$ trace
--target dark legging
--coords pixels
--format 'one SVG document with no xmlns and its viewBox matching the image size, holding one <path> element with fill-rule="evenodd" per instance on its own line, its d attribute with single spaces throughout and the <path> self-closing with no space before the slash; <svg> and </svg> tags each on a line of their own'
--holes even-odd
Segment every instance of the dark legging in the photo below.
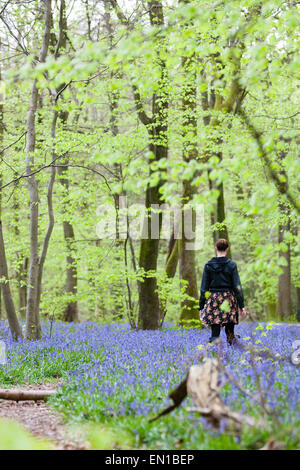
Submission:
<svg viewBox="0 0 300 470">
<path fill-rule="evenodd" d="M 211 339 L 214 339 L 219 337 L 220 335 L 220 330 L 221 328 L 219 324 L 212 324 L 211 327 L 212 334 Z M 234 335 L 234 323 L 232 322 L 228 322 L 230 323 L 225 324 L 225 331 L 227 338 L 228 336 L 229 338 L 230 334 Z"/>
</svg>

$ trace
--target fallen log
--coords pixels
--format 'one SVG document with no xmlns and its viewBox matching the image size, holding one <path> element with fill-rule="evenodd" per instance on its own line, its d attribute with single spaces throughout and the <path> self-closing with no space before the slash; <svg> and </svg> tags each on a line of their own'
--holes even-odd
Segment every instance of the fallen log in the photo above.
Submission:
<svg viewBox="0 0 300 470">
<path fill-rule="evenodd" d="M 0 399 L 16 401 L 37 401 L 41 400 L 45 401 L 51 396 L 57 393 L 57 390 L 28 390 L 8 389 L 0 389 Z"/>
</svg>

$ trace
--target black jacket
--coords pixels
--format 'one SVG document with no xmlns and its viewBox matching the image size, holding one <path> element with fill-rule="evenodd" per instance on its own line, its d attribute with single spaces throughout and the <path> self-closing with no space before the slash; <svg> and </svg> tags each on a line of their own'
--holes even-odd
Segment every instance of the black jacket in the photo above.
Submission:
<svg viewBox="0 0 300 470">
<path fill-rule="evenodd" d="M 202 310 L 206 301 L 205 292 L 219 292 L 230 291 L 234 293 L 238 302 L 239 308 L 244 308 L 244 300 L 242 288 L 238 272 L 236 263 L 227 257 L 214 257 L 205 264 L 203 273 L 199 303 L 199 309 Z"/>
</svg>

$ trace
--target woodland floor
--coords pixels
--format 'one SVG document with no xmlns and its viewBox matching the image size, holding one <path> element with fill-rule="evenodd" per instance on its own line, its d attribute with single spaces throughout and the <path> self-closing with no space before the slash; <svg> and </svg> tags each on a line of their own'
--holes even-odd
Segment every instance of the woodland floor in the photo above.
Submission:
<svg viewBox="0 0 300 470">
<path fill-rule="evenodd" d="M 88 444 L 78 430 L 65 424 L 59 414 L 48 407 L 44 401 L 22 401 L 18 402 L 10 400 L 4 400 L 0 399 L 0 417 L 5 419 L 17 421 L 27 430 L 38 438 L 47 439 L 53 446 L 53 450 L 83 450 L 88 448 Z M 53 389 L 53 384 L 39 384 L 22 386 L 19 389 L 26 390 L 42 390 Z"/>
</svg>

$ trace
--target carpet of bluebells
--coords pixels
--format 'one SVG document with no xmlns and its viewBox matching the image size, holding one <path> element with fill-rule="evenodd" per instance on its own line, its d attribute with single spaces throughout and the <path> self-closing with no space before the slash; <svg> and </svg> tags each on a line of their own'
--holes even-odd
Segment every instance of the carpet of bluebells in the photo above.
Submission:
<svg viewBox="0 0 300 470">
<path fill-rule="evenodd" d="M 83 322 L 79 324 L 66 324 L 62 322 L 44 323 L 42 340 L 35 342 L 24 340 L 16 342 L 11 340 L 7 325 L 0 321 L 0 338 L 6 345 L 7 365 L 0 365 L 0 386 L 10 387 L 17 383 L 34 383 L 50 381 L 61 377 L 63 384 L 57 397 L 53 400 L 53 404 L 67 416 L 78 421 L 83 420 L 102 421 L 106 419 L 144 416 L 151 418 L 169 404 L 168 394 L 181 382 L 190 366 L 197 363 L 205 356 L 211 357 L 221 353 L 221 359 L 229 374 L 248 394 L 244 393 L 236 384 L 227 381 L 221 393 L 224 400 L 232 409 L 256 416 L 262 414 L 259 402 L 263 396 L 268 406 L 282 423 L 286 422 L 291 426 L 300 420 L 300 367 L 292 363 L 291 358 L 295 341 L 300 340 L 300 324 L 271 324 L 241 323 L 236 329 L 240 337 L 240 347 L 227 345 L 223 330 L 221 348 L 217 344 L 205 349 L 210 332 L 206 329 L 186 329 L 167 324 L 161 331 L 132 331 L 128 325 L 118 323 L 103 326 L 93 322 Z M 181 406 L 180 416 L 192 420 L 192 415 L 184 410 L 192 403 L 187 399 Z M 249 344 L 259 353 L 250 353 L 248 349 Z"/>
</svg>

